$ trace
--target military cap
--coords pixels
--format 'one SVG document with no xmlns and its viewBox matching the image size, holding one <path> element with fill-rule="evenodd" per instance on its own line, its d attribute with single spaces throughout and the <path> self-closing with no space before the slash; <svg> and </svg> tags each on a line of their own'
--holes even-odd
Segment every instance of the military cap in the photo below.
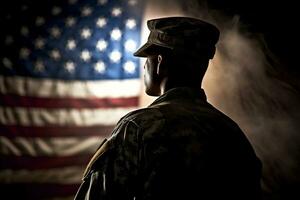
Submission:
<svg viewBox="0 0 300 200">
<path fill-rule="evenodd" d="M 212 58 L 215 52 L 215 46 L 219 38 L 220 33 L 217 27 L 209 23 L 199 19 L 187 17 L 166 17 L 164 18 L 160 18 L 148 20 L 147 23 L 148 28 L 150 31 L 147 42 L 134 53 L 134 56 L 141 57 L 145 57 L 159 51 L 159 49 L 165 48 L 166 49 L 193 52 L 200 53 L 198 52 L 207 53 L 209 58 Z"/>
</svg>

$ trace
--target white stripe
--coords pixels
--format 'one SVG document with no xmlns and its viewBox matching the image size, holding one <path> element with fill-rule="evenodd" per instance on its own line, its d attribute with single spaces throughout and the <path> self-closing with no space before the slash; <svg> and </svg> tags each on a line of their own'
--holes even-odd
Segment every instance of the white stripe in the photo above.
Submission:
<svg viewBox="0 0 300 200">
<path fill-rule="evenodd" d="M 27 78 L 16 76 L 12 77 L 8 77 L 0 76 L 0 93 L 5 94 L 14 94 L 22 96 L 49 97 L 60 97 L 87 98 L 91 97 L 104 98 L 108 98 L 129 97 L 138 96 L 141 91 L 141 79 L 123 80 L 118 80 L 114 81 L 110 80 L 104 81 L 65 81 L 61 80 L 41 79 Z"/>
<path fill-rule="evenodd" d="M 104 109 L 100 108 L 96 109 L 43 109 L 39 108 L 7 107 L 0 107 L 0 124 L 9 125 L 35 126 L 55 125 L 56 126 L 81 126 L 104 125 L 115 125 L 118 120 L 123 116 L 129 112 L 134 110 L 137 107 L 126 108 L 122 108 Z"/>
<path fill-rule="evenodd" d="M 83 172 L 83 168 L 81 167 L 66 167 L 64 168 L 59 168 L 40 170 L 24 170 L 26 169 L 18 170 L 12 170 L 10 169 L 0 170 L 0 182 L 3 183 L 47 183 L 68 184 L 74 184 L 81 183 L 81 180 Z"/>
<path fill-rule="evenodd" d="M 95 152 L 97 148 L 104 138 L 100 137 L 63 137 L 41 138 L 28 138 L 22 137 L 8 138 L 4 136 L 0 136 L 0 155 L 29 156 L 68 156 L 84 154 L 91 154 Z"/>
</svg>

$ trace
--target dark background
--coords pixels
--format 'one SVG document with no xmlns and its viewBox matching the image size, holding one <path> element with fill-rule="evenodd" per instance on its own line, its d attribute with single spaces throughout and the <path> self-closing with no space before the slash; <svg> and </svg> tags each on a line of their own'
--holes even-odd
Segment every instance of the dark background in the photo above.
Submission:
<svg viewBox="0 0 300 200">
<path fill-rule="evenodd" d="M 272 76 L 290 87 L 293 92 L 293 99 L 299 99 L 300 93 L 300 73 L 298 61 L 299 57 L 298 53 L 299 35 L 298 7 L 296 1 L 281 1 L 237 0 L 232 0 L 222 1 L 213 0 L 205 2 L 210 10 L 215 10 L 222 13 L 230 18 L 238 16 L 241 23 L 241 30 L 246 32 L 250 37 L 257 37 L 260 41 L 267 60 L 272 68 Z M 275 159 L 270 162 L 265 163 L 264 179 L 270 187 L 269 191 L 265 191 L 264 199 L 299 199 L 300 182 L 299 177 L 300 172 L 299 167 L 299 163 L 300 159 L 299 154 L 299 127 L 300 120 L 299 115 L 299 102 L 294 102 L 289 104 L 288 99 L 284 106 L 287 114 L 282 116 L 289 116 L 291 120 L 289 125 L 295 125 L 277 133 L 274 130 L 274 135 L 279 134 L 282 139 L 286 139 L 286 150 L 291 147 L 287 154 L 282 154 L 280 161 Z M 285 173 L 277 169 L 284 168 L 282 163 L 286 162 L 292 154 L 290 158 L 294 159 L 297 164 L 292 168 L 285 168 Z M 285 93 L 277 93 L 282 101 L 285 97 Z M 270 137 L 268 141 L 270 143 L 276 141 Z M 198 0 L 199 4 L 203 4 L 203 1 Z M 280 115 L 280 112 L 272 112 L 278 115 Z M 263 160 L 268 160 L 268 158 L 263 158 Z M 260 134 L 269 134 L 265 132 Z M 277 148 L 281 148 L 280 144 Z"/>
<path fill-rule="evenodd" d="M 298 55 L 299 28 L 298 14 L 299 10 L 297 10 L 297 1 L 289 1 L 291 0 L 283 1 L 249 0 L 244 0 L 240 1 L 236 0 L 228 0 L 224 1 L 218 0 L 207 0 L 207 5 L 210 9 L 214 9 L 222 12 L 229 16 L 233 16 L 238 15 L 246 30 L 254 34 L 262 34 L 266 46 L 270 51 L 270 53 L 273 59 L 268 60 L 271 62 L 277 62 L 278 70 L 285 74 L 291 78 L 299 79 Z M 299 80 L 296 80 L 295 86 L 299 91 Z M 204 1 L 198 0 L 200 4 Z"/>
<path fill-rule="evenodd" d="M 299 25 L 298 16 L 299 10 L 296 1 L 274 1 L 252 0 L 233 0 L 221 1 L 213 0 L 207 2 L 207 6 L 211 9 L 215 9 L 222 12 L 227 16 L 232 17 L 237 15 L 242 23 L 242 29 L 255 36 L 260 35 L 261 41 L 264 45 L 266 58 L 273 68 L 273 73 L 276 78 L 291 86 L 294 90 L 294 94 L 298 96 L 299 100 L 300 84 L 300 73 L 298 61 L 299 57 L 298 51 L 299 37 Z M 300 195 L 299 194 L 300 187 L 299 180 L 299 166 L 291 173 L 289 178 L 285 177 L 275 172 L 269 172 L 275 178 L 271 180 L 279 183 L 275 187 L 271 187 L 271 194 L 265 195 L 265 199 L 299 199 Z M 295 129 L 292 131 L 281 132 L 286 135 L 286 139 L 291 132 L 294 132 L 293 138 L 290 138 L 290 146 L 297 144 L 293 144 L 292 139 L 296 143 L 300 133 L 299 129 Z M 270 164 L 268 170 L 272 171 L 272 169 L 276 172 L 276 162 Z M 291 113 L 293 109 L 299 109 L 299 101 L 298 106 L 290 106 L 287 110 Z M 300 123 L 299 114 L 296 120 L 294 117 L 294 123 Z M 295 159 L 300 160 L 298 152 L 294 158 Z M 282 157 L 282 162 L 284 162 L 286 158 Z M 279 93 L 278 96 L 285 95 Z M 297 147 L 295 151 L 300 151 Z M 290 154 L 295 154 L 291 150 Z M 273 141 L 271 138 L 269 142 Z"/>
</svg>

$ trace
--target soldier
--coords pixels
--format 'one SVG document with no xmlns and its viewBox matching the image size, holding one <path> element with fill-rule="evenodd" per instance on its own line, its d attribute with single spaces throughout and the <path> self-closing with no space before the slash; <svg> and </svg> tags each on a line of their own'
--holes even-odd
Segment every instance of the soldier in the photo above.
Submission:
<svg viewBox="0 0 300 200">
<path fill-rule="evenodd" d="M 150 31 L 148 41 L 134 55 L 140 57 L 148 57 L 144 66 L 146 93 L 152 96 L 159 96 L 149 107 L 131 112 L 125 116 L 119 121 L 110 138 L 104 141 L 89 163 L 84 176 L 82 184 L 77 193 L 75 200 L 87 199 L 92 200 L 118 200 L 122 199 L 161 200 L 208 199 L 255 200 L 260 198 L 261 163 L 248 140 L 237 124 L 224 114 L 207 102 L 205 94 L 201 86 L 202 79 L 208 66 L 209 60 L 213 58 L 219 36 L 219 31 L 214 25 L 198 19 L 183 17 L 169 17 L 149 20 L 147 24 Z"/>
</svg>

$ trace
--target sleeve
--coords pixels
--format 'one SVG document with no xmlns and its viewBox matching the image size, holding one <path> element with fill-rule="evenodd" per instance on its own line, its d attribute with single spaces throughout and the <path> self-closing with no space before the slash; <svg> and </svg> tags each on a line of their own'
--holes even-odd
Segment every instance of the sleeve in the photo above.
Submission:
<svg viewBox="0 0 300 200">
<path fill-rule="evenodd" d="M 139 127 L 134 122 L 123 120 L 115 129 L 112 134 L 112 136 L 101 145 L 91 160 L 84 175 L 83 181 L 75 197 L 75 200 L 84 200 L 86 199 L 92 200 L 125 199 L 134 199 L 136 192 L 135 190 L 137 182 L 137 176 L 139 160 Z"/>
</svg>

